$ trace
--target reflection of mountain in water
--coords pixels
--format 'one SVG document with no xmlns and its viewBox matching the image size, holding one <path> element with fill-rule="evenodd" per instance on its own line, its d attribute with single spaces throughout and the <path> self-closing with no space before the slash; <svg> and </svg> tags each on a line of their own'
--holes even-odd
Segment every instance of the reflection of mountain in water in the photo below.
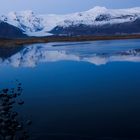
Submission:
<svg viewBox="0 0 140 140">
<path fill-rule="evenodd" d="M 5 59 L 12 56 L 12 55 L 17 53 L 24 47 L 20 46 L 22 47 L 4 47 L 0 46 L 0 57 L 1 59 Z"/>
<path fill-rule="evenodd" d="M 84 43 L 83 47 L 82 44 L 82 43 L 77 44 L 77 47 L 75 43 L 69 44 L 62 44 L 62 47 L 61 44 L 54 44 L 56 45 L 49 43 L 51 44 L 37 44 L 28 46 L 18 52 L 13 50 L 8 53 L 9 55 L 4 56 L 3 53 L 0 57 L 0 64 L 3 65 L 11 65 L 15 67 L 33 67 L 40 63 L 47 62 L 66 61 L 75 61 L 88 62 L 93 64 L 98 65 L 106 64 L 110 62 L 121 61 L 136 62 L 140 62 L 140 49 L 136 48 L 128 48 L 124 50 L 115 50 L 102 49 L 102 50 L 89 46 L 88 47 L 89 43 Z M 13 54 L 13 55 L 11 54 L 12 52 Z"/>
</svg>

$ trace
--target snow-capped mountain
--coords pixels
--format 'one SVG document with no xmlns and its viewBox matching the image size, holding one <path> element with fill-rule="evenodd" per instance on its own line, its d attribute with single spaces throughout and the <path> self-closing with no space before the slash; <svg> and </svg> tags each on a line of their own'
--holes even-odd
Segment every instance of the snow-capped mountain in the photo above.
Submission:
<svg viewBox="0 0 140 140">
<path fill-rule="evenodd" d="M 75 13 L 68 16 L 69 17 L 65 19 L 61 22 L 57 24 L 59 25 L 57 26 L 68 27 L 72 25 L 84 24 L 85 25 L 103 25 L 108 23 L 111 24 L 121 23 L 133 21 L 140 17 L 140 8 L 123 9 L 108 9 L 104 7 L 97 7 L 99 6 L 95 7 L 94 8 L 84 12 Z"/>
<path fill-rule="evenodd" d="M 4 15 L 1 16 L 0 19 L 1 20 L 8 23 L 13 25 L 17 27 L 26 32 L 26 31 L 29 32 L 34 32 L 42 30 L 44 26 L 42 25 L 42 21 L 43 19 L 39 17 L 38 17 L 31 11 L 22 11 L 20 12 L 11 12 L 7 15 L 6 16 Z"/>
<path fill-rule="evenodd" d="M 43 36 L 50 35 L 50 33 L 60 35 L 67 35 L 94 34 L 115 34 L 136 33 L 140 33 L 140 9 L 139 7 L 135 8 L 123 9 L 108 9 L 104 7 L 98 7 L 98 6 L 87 11 L 74 13 L 65 15 L 38 15 L 31 11 L 11 12 L 9 14 L 0 16 L 0 20 L 6 22 L 19 28 L 25 33 L 30 36 Z M 112 31 L 114 32 L 110 32 L 110 29 L 114 30 Z"/>
<path fill-rule="evenodd" d="M 58 24 L 61 20 L 62 22 L 64 18 L 64 16 L 51 15 L 36 15 L 33 11 L 27 10 L 29 11 L 12 12 L 11 12 L 6 15 L 4 15 L 0 16 L 0 20 L 7 23 L 17 27 L 20 29 L 26 34 L 30 36 L 43 36 L 50 35 L 49 32 L 52 29 L 57 26 L 57 22 Z"/>
<path fill-rule="evenodd" d="M 108 9 L 104 7 L 96 7 L 94 8 L 84 12 L 78 13 L 76 13 L 71 16 L 58 24 L 55 28 L 51 30 L 51 33 L 59 35 L 105 35 L 124 34 L 131 34 L 140 33 L 140 8 L 122 9 Z"/>
</svg>

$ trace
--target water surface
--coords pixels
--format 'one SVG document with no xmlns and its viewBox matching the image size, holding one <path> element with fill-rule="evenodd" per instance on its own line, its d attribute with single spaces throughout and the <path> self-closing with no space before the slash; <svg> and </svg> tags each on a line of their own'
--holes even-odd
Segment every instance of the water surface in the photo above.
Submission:
<svg viewBox="0 0 140 140">
<path fill-rule="evenodd" d="M 34 121 L 30 131 L 31 133 L 31 139 L 36 140 L 92 140 L 94 139 L 101 140 L 136 139 L 140 139 L 140 72 L 140 40 L 122 40 L 118 41 L 105 41 L 69 43 L 59 43 L 39 44 L 35 44 L 27 46 L 21 46 L 20 48 L 16 49 L 0 51 L 0 88 L 11 86 L 17 78 L 22 83 L 23 91 L 22 97 L 25 102 L 25 104 L 21 111 L 21 115 L 30 117 Z"/>
</svg>

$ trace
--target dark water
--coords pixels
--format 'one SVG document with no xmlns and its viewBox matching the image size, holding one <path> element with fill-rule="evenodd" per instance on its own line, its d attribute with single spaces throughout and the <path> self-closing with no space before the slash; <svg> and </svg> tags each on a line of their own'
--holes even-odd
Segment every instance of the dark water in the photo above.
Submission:
<svg viewBox="0 0 140 140">
<path fill-rule="evenodd" d="M 22 84 L 23 91 L 22 98 L 24 99 L 25 103 L 24 107 L 20 110 L 22 116 L 27 116 L 32 119 L 33 123 L 30 129 L 31 137 L 32 140 L 95 140 L 93 139 L 102 140 L 116 140 L 125 139 L 140 140 L 140 40 L 127 40 L 119 41 L 102 41 L 82 43 L 61 43 L 39 44 L 22 47 L 20 49 L 6 50 L 1 53 L 0 66 L 0 87 L 2 88 L 7 87 L 13 84 L 14 86 L 14 82 L 17 78 Z"/>
</svg>

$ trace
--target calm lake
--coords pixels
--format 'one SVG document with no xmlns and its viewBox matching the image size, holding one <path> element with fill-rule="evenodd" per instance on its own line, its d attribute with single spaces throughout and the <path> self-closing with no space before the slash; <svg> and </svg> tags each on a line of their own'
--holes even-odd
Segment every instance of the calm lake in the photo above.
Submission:
<svg viewBox="0 0 140 140">
<path fill-rule="evenodd" d="M 36 44 L 14 48 L 4 49 L 6 48 L 0 48 L 0 88 L 14 86 L 16 79 L 22 83 L 23 92 L 21 97 L 26 102 L 20 110 L 20 115 L 31 119 L 33 123 L 29 129 L 31 137 L 31 140 L 97 140 L 140 140 L 140 40 L 117 40 L 115 41 L 76 42 L 60 43 Z"/>
</svg>

